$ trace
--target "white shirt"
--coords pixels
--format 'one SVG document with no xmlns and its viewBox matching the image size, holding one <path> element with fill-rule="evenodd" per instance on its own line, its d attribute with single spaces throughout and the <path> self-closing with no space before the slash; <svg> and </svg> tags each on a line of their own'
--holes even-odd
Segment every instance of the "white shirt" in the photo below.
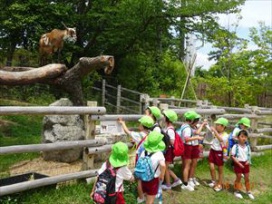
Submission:
<svg viewBox="0 0 272 204">
<path fill-rule="evenodd" d="M 154 126 L 156 125 L 156 126 L 153 130 L 153 131 L 157 131 L 157 132 L 161 133 L 161 129 L 157 124 L 159 123 L 155 123 Z"/>
<path fill-rule="evenodd" d="M 248 155 L 249 156 L 251 155 L 251 151 L 249 147 L 246 145 L 242 146 L 238 144 L 236 144 L 232 147 L 231 151 L 231 155 L 235 157 L 237 153 L 237 150 L 236 149 L 238 145 L 238 156 L 237 160 L 243 162 L 249 161 Z"/>
<path fill-rule="evenodd" d="M 192 136 L 192 130 L 190 126 L 186 127 L 182 132 L 182 135 L 185 140 L 184 143 L 188 145 L 192 145 L 192 141 L 186 142 L 185 143 L 186 139 L 187 138 L 191 138 Z M 189 124 L 185 124 L 183 125 L 187 125 Z"/>
<path fill-rule="evenodd" d="M 170 126 L 166 128 L 165 131 L 168 135 L 170 138 L 170 140 L 173 140 L 174 142 L 175 138 L 175 131 L 173 126 Z"/>
<path fill-rule="evenodd" d="M 233 139 L 238 136 L 238 133 L 242 130 L 238 127 L 235 127 L 232 134 L 232 139 Z"/>
<path fill-rule="evenodd" d="M 199 141 L 197 140 L 192 140 L 191 143 L 192 146 L 198 146 L 199 145 Z M 192 136 L 195 136 L 195 132 L 197 131 L 197 126 L 196 128 L 192 128 Z"/>
<path fill-rule="evenodd" d="M 123 180 L 130 180 L 132 177 L 132 173 L 127 166 L 122 166 L 124 167 L 121 167 L 117 170 L 116 175 L 116 179 L 115 188 L 116 192 L 121 192 L 124 191 L 123 184 Z M 98 175 L 99 175 L 105 171 L 106 169 L 106 162 L 104 162 L 101 167 L 98 171 Z M 120 191 L 119 190 L 120 188 Z"/>
<path fill-rule="evenodd" d="M 144 132 L 138 132 L 132 131 L 131 130 L 130 135 L 135 143 L 136 143 L 137 146 L 143 138 L 148 134 Z M 143 143 L 145 142 L 143 141 L 140 146 L 136 149 L 136 154 L 137 154 L 141 153 L 144 148 Z"/>
<path fill-rule="evenodd" d="M 214 137 L 213 141 L 212 139 L 211 149 L 215 150 L 216 151 L 222 151 L 221 143 L 220 142 L 217 138 L 218 137 Z M 225 132 L 224 132 L 220 134 L 223 140 L 224 145 L 227 146 L 228 136 L 229 135 Z"/>
<path fill-rule="evenodd" d="M 155 171 L 156 170 L 154 177 L 154 178 L 158 178 L 160 175 L 161 174 L 160 165 L 159 165 L 161 161 L 165 162 L 165 159 L 163 154 L 160 150 L 159 152 L 153 153 L 151 157 L 150 156 L 152 167 L 152 169 Z M 140 156 L 143 157 L 145 156 L 145 152 L 142 152 Z M 156 169 L 157 167 L 157 171 Z"/>
</svg>

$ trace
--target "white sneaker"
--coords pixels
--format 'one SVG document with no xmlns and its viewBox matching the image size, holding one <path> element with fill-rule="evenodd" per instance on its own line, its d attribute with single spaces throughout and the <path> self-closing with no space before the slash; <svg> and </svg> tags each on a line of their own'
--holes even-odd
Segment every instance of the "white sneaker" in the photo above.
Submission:
<svg viewBox="0 0 272 204">
<path fill-rule="evenodd" d="M 215 185 L 215 182 L 214 181 L 210 181 L 212 182 L 207 185 L 210 186 L 212 189 Z"/>
<path fill-rule="evenodd" d="M 175 187 L 182 184 L 182 181 L 179 179 L 177 180 L 176 181 L 172 183 L 171 187 Z"/>
<path fill-rule="evenodd" d="M 195 185 L 193 181 L 194 180 L 189 180 L 188 185 L 190 185 L 193 189 L 195 186 Z"/>
<path fill-rule="evenodd" d="M 247 193 L 250 199 L 254 200 L 255 198 L 251 192 L 249 192 Z"/>
<path fill-rule="evenodd" d="M 196 186 L 199 186 L 201 184 L 195 179 L 197 178 L 193 178 L 193 181 Z"/>
<path fill-rule="evenodd" d="M 241 199 L 243 199 L 243 196 L 238 192 L 234 192 L 235 197 Z"/>
<path fill-rule="evenodd" d="M 217 193 L 218 192 L 224 189 L 222 187 L 221 185 L 218 185 L 214 187 L 214 189 Z"/>
<path fill-rule="evenodd" d="M 141 200 L 141 198 L 137 197 L 137 203 L 144 203 L 145 202 L 145 198 L 144 196 Z"/>
<path fill-rule="evenodd" d="M 186 187 L 184 184 L 182 184 L 181 189 L 190 191 L 194 191 L 194 188 L 188 184 Z"/>
<path fill-rule="evenodd" d="M 162 184 L 161 186 L 162 190 L 171 190 L 171 185 L 169 186 L 165 184 Z"/>
</svg>

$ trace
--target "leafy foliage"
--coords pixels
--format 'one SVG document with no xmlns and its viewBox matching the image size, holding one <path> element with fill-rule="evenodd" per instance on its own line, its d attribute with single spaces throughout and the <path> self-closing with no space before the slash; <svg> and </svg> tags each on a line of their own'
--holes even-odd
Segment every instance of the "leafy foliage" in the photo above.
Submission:
<svg viewBox="0 0 272 204">
<path fill-rule="evenodd" d="M 115 57 L 116 64 L 112 80 L 122 82 L 125 87 L 152 93 L 168 92 L 169 95 L 175 94 L 181 89 L 182 79 L 185 74 L 181 64 L 185 50 L 184 44 L 186 35 L 190 33 L 194 33 L 203 40 L 212 40 L 216 30 L 222 30 L 216 22 L 215 13 L 232 13 L 238 11 L 238 6 L 242 4 L 245 0 L 231 0 L 218 2 L 214 1 L 190 1 L 184 0 L 180 1 L 120 0 L 122 1 L 102 0 L 87 1 L 83 0 L 63 0 L 43 1 L 33 0 L 27 1 L 11 0 L 2 2 L 0 6 L 1 11 L 0 24 L 0 44 L 3 49 L 0 50 L 0 63 L 11 65 L 12 60 L 14 65 L 23 63 L 13 62 L 21 55 L 14 51 L 20 48 L 30 51 L 34 54 L 24 65 L 33 66 L 37 65 L 38 57 L 37 51 L 38 47 L 38 41 L 41 35 L 55 28 L 64 29 L 60 22 L 64 22 L 69 27 L 76 27 L 78 37 L 75 46 L 66 43 L 62 52 L 64 61 L 68 61 L 67 65 L 70 67 L 77 62 L 81 56 L 96 56 L 102 54 L 109 54 Z M 141 79 L 143 75 L 148 78 Z"/>
</svg>

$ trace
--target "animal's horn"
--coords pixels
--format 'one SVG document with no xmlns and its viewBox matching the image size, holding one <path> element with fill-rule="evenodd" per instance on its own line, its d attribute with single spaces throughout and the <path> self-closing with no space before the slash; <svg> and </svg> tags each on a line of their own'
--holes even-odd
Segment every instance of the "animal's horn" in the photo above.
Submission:
<svg viewBox="0 0 272 204">
<path fill-rule="evenodd" d="M 67 29 L 68 27 L 62 22 L 61 22 L 63 26 Z"/>
</svg>

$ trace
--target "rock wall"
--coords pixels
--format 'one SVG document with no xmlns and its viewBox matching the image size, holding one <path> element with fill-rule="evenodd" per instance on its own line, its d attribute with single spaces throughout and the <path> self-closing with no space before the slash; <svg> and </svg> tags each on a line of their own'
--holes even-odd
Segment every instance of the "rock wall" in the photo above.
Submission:
<svg viewBox="0 0 272 204">
<path fill-rule="evenodd" d="M 83 140 L 85 139 L 84 123 L 80 116 L 81 115 L 48 115 L 44 116 L 43 120 L 42 143 L 52 143 L 64 141 Z M 43 156 L 44 160 L 51 161 L 67 162 L 68 163 L 73 162 L 77 160 L 81 157 L 82 153 L 82 148 L 77 148 L 73 149 L 56 151 L 43 152 Z M 67 99 L 63 98 L 49 105 L 52 106 L 73 106 L 72 102 Z"/>
</svg>

